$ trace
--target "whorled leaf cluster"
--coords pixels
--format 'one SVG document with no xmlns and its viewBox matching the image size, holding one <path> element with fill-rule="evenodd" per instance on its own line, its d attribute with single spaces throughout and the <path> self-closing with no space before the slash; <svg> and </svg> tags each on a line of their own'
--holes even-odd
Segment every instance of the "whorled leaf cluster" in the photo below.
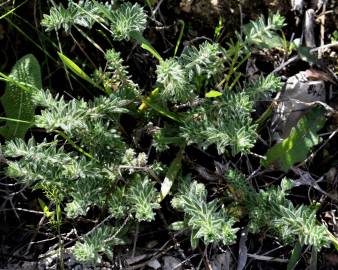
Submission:
<svg viewBox="0 0 338 270">
<path fill-rule="evenodd" d="M 110 29 L 113 38 L 119 41 L 124 40 L 128 40 L 132 37 L 134 33 L 142 33 L 146 27 L 147 17 L 142 7 L 138 4 L 132 4 L 128 2 L 120 4 L 116 1 L 112 1 L 105 4 L 95 0 L 84 0 L 77 3 L 73 0 L 69 0 L 67 8 L 60 4 L 52 7 L 49 14 L 44 14 L 44 17 L 41 22 L 41 25 L 46 28 L 46 31 L 56 31 L 62 29 L 66 32 L 70 32 L 73 27 L 77 27 L 79 26 L 91 29 L 95 23 L 99 23 Z"/>
<path fill-rule="evenodd" d="M 232 197 L 235 195 L 237 199 L 237 203 L 245 208 L 249 219 L 248 227 L 250 232 L 256 233 L 265 228 L 271 232 L 280 240 L 287 244 L 293 245 L 297 242 L 303 245 L 307 245 L 311 246 L 318 251 L 324 247 L 328 247 L 330 242 L 330 238 L 328 230 L 325 226 L 319 223 L 316 217 L 316 213 L 317 209 L 316 205 L 304 205 L 296 206 L 287 198 L 288 192 L 293 186 L 292 180 L 284 178 L 279 186 L 257 191 L 247 183 L 244 175 L 234 170 L 229 170 L 226 175 L 227 180 L 234 193 L 228 195 Z"/>
<path fill-rule="evenodd" d="M 191 231 L 191 244 L 193 248 L 196 248 L 200 239 L 206 244 L 213 243 L 221 243 L 225 245 L 230 245 L 234 243 L 236 239 L 236 233 L 239 229 L 233 227 L 235 222 L 233 218 L 227 215 L 221 207 L 220 201 L 216 199 L 209 202 L 207 200 L 207 191 L 204 185 L 195 181 L 190 183 L 189 178 L 185 178 L 172 202 L 173 207 L 184 213 L 184 221 L 172 224 L 173 229 L 180 229 L 189 228 Z"/>
</svg>

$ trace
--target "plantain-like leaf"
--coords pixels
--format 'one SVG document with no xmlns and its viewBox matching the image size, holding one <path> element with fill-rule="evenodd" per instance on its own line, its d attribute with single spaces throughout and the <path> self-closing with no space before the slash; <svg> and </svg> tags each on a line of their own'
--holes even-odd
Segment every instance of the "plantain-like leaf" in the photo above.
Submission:
<svg viewBox="0 0 338 270">
<path fill-rule="evenodd" d="M 6 139 L 19 138 L 23 138 L 31 125 L 30 123 L 26 123 L 23 121 L 33 122 L 35 114 L 36 105 L 32 102 L 32 95 L 35 90 L 42 88 L 41 71 L 40 66 L 36 58 L 32 54 L 28 54 L 17 61 L 17 62 L 12 69 L 9 76 L 10 80 L 7 83 L 4 94 L 0 99 L 2 106 L 3 106 L 6 118 L 18 120 L 23 120 L 21 121 L 15 121 L 7 120 L 4 126 L 0 127 L 0 134 Z M 20 87 L 21 84 L 24 87 Z"/>
<path fill-rule="evenodd" d="M 286 172 L 296 163 L 305 160 L 311 148 L 318 144 L 320 142 L 320 138 L 318 137 L 317 133 L 324 125 L 326 121 L 323 110 L 320 108 L 313 108 L 310 112 L 300 119 L 296 127 L 293 128 L 289 136 L 281 142 L 275 145 L 269 149 L 266 155 L 266 160 L 262 160 L 261 164 L 265 167 L 272 166 Z"/>
</svg>

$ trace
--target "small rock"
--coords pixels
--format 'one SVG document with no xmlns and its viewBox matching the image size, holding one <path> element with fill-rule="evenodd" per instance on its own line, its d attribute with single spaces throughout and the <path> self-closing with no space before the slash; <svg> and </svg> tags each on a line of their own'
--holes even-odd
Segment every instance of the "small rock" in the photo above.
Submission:
<svg viewBox="0 0 338 270">
<path fill-rule="evenodd" d="M 164 263 L 163 268 L 163 270 L 174 270 L 172 269 L 178 270 L 182 270 L 182 262 L 176 258 L 171 256 L 164 256 L 163 259 Z"/>
<path fill-rule="evenodd" d="M 161 268 L 161 265 L 157 259 L 153 260 L 148 263 L 147 262 L 147 266 L 148 266 L 156 270 Z"/>
<path fill-rule="evenodd" d="M 308 71 L 303 71 L 289 78 L 286 83 L 281 94 L 276 111 L 272 120 L 272 128 L 274 132 L 274 139 L 278 141 L 285 138 L 289 135 L 292 128 L 296 126 L 299 119 L 313 106 L 313 102 L 326 102 L 326 92 L 324 80 L 318 80 L 311 75 L 315 71 L 306 70 Z"/>
</svg>

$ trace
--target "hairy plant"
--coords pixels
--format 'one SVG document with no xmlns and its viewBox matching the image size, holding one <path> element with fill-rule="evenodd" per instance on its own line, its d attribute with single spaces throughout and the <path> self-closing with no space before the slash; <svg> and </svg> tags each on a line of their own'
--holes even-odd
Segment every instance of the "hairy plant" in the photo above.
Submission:
<svg viewBox="0 0 338 270">
<path fill-rule="evenodd" d="M 151 183 L 147 177 L 143 179 L 136 179 L 134 184 L 129 188 L 127 196 L 128 203 L 131 207 L 131 212 L 135 213 L 135 218 L 139 221 L 150 221 L 154 220 L 154 214 L 153 210 L 161 207 L 157 201 L 158 193 L 154 187 L 153 183 Z"/>
<path fill-rule="evenodd" d="M 210 85 L 215 81 L 219 80 L 224 70 L 224 60 L 221 47 L 215 43 L 205 42 L 197 47 L 193 46 L 188 46 L 179 58 L 170 58 L 164 61 L 161 61 L 156 70 L 157 78 L 157 82 L 161 88 L 160 96 L 166 101 L 183 103 L 188 101 L 192 101 L 196 95 L 198 95 L 204 86 Z"/>
<path fill-rule="evenodd" d="M 94 0 L 84 0 L 77 3 L 72 0 L 70 0 L 66 9 L 62 4 L 52 7 L 49 14 L 44 14 L 44 17 L 40 24 L 47 29 L 46 31 L 58 30 L 62 29 L 67 32 L 71 31 L 72 27 L 76 26 L 80 26 L 91 29 L 95 23 L 100 23 L 100 24 L 110 28 L 112 37 L 117 40 L 130 40 L 135 33 L 142 33 L 146 26 L 146 21 L 147 17 L 143 9 L 139 4 L 123 3 L 120 6 L 115 3 L 109 4 L 103 4 Z"/>
<path fill-rule="evenodd" d="M 297 241 L 302 245 L 309 245 L 318 251 L 324 247 L 328 247 L 331 240 L 329 236 L 328 229 L 323 225 L 319 223 L 316 217 L 316 206 L 312 205 L 309 206 L 305 205 L 296 206 L 287 198 L 288 192 L 293 186 L 291 180 L 284 178 L 281 183 L 280 187 L 273 187 L 257 192 L 247 184 L 244 175 L 234 171 L 227 172 L 227 179 L 236 193 L 239 189 L 241 196 L 236 199 L 245 207 L 249 218 L 249 222 L 248 227 L 251 232 L 256 233 L 261 231 L 266 228 L 287 244 L 294 245 Z"/>
<path fill-rule="evenodd" d="M 36 58 L 32 55 L 28 54 L 17 61 L 8 76 L 0 74 L 2 78 L 5 77 L 7 82 L 4 94 L 0 97 L 0 101 L 4 111 L 5 115 L 8 119 L 4 125 L 0 127 L 0 135 L 6 139 L 19 138 L 24 138 L 27 131 L 31 126 L 31 122 L 34 118 L 36 106 L 32 101 L 32 93 L 35 92 L 42 87 L 41 70 L 40 66 Z M 16 122 L 10 121 L 14 119 L 20 120 Z"/>
<path fill-rule="evenodd" d="M 95 22 L 100 21 L 102 22 L 102 18 L 103 14 L 101 10 L 100 6 L 96 1 L 88 0 L 80 1 L 77 5 L 74 1 L 70 0 L 66 9 L 61 3 L 60 5 L 51 7 L 49 15 L 44 14 L 41 25 L 46 28 L 46 31 L 56 31 L 62 29 L 67 32 L 70 32 L 73 26 L 78 25 L 87 28 L 91 28 Z"/>
<path fill-rule="evenodd" d="M 271 14 L 268 18 L 267 22 L 265 21 L 264 16 L 260 16 L 257 20 L 251 22 L 243 26 L 243 35 L 244 37 L 242 41 L 246 46 L 255 46 L 259 48 L 274 48 L 282 45 L 281 38 L 277 33 L 280 30 L 285 26 L 285 18 L 278 13 L 276 14 Z"/>
<path fill-rule="evenodd" d="M 123 219 L 130 215 L 140 222 L 153 220 L 155 215 L 153 211 L 159 207 L 157 200 L 159 194 L 148 177 L 143 173 L 130 170 L 127 174 L 123 172 L 125 184 L 121 186 L 120 166 L 147 166 L 147 157 L 141 153 L 137 156 L 129 151 L 126 151 L 126 146 L 121 137 L 117 128 L 119 115 L 128 112 L 125 101 L 116 96 L 112 95 L 105 97 L 100 96 L 88 101 L 74 99 L 67 101 L 61 96 L 53 97 L 50 92 L 42 90 L 34 94 L 33 101 L 43 107 L 41 114 L 35 116 L 35 126 L 44 129 L 48 132 L 57 134 L 51 142 L 45 140 L 41 142 L 36 142 L 33 137 L 26 142 L 21 139 L 9 141 L 4 145 L 2 151 L 8 159 L 7 175 L 17 179 L 21 182 L 36 189 L 42 189 L 46 195 L 51 201 L 60 203 L 65 202 L 65 211 L 68 218 L 75 218 L 86 213 L 93 205 L 103 209 L 106 204 L 114 213 L 118 207 L 114 202 L 125 206 L 115 219 Z M 74 252 L 79 259 L 89 262 L 98 262 L 100 252 L 109 255 L 111 245 L 118 243 L 114 241 L 107 243 L 98 239 L 103 235 L 107 239 L 107 233 L 99 230 L 90 237 L 84 239 L 83 243 L 76 245 Z M 120 196 L 115 196 L 119 189 L 126 191 Z M 63 146 L 68 143 L 71 148 Z"/>
<path fill-rule="evenodd" d="M 133 5 L 129 3 L 123 3 L 118 9 L 114 10 L 108 18 L 110 22 L 110 26 L 112 31 L 113 38 L 118 41 L 125 40 L 129 40 L 132 36 L 134 32 L 138 33 L 142 33 L 146 26 L 146 19 L 147 17 L 143 9 L 140 5 L 136 4 Z"/>
<path fill-rule="evenodd" d="M 172 144 L 180 141 L 178 137 L 184 138 L 187 144 L 196 144 L 205 149 L 212 145 L 216 145 L 219 154 L 228 153 L 232 155 L 240 154 L 248 154 L 255 143 L 257 137 L 256 130 L 257 126 L 250 115 L 254 110 L 255 101 L 271 95 L 281 88 L 280 79 L 272 75 L 259 77 L 255 82 L 245 83 L 242 89 L 233 90 L 228 87 L 218 92 L 217 96 L 210 98 L 200 96 L 206 93 L 207 87 L 214 87 L 215 83 L 220 82 L 224 73 L 228 70 L 226 66 L 226 57 L 235 53 L 234 60 L 239 59 L 239 51 L 229 48 L 228 52 L 215 43 L 205 42 L 200 45 L 186 47 L 181 56 L 161 61 L 157 68 L 157 82 L 160 88 L 159 96 L 168 103 L 183 103 L 187 102 L 193 105 L 181 116 L 182 122 L 177 128 L 176 132 L 171 132 L 172 140 L 169 136 L 163 137 L 163 132 L 156 132 L 154 139 L 155 145 L 160 149 L 164 149 L 166 144 Z M 244 41 L 237 43 L 239 49 L 245 45 Z M 228 72 L 233 72 L 233 63 Z"/>
<path fill-rule="evenodd" d="M 102 259 L 102 254 L 104 254 L 111 259 L 113 258 L 113 253 L 112 248 L 117 245 L 124 244 L 124 241 L 120 238 L 118 234 L 119 232 L 118 228 L 104 225 L 95 230 L 90 234 L 85 236 L 82 241 L 77 242 L 74 248 L 74 254 L 76 259 L 82 262 L 89 264 L 99 264 Z"/>
<path fill-rule="evenodd" d="M 201 87 L 205 86 L 206 83 L 210 85 L 216 82 L 220 79 L 223 74 L 225 66 L 224 65 L 225 60 L 224 56 L 224 52 L 222 48 L 216 43 L 204 42 L 197 47 L 193 46 L 188 46 L 183 52 L 180 58 L 180 60 L 186 71 L 188 76 L 188 80 L 194 85 L 199 92 Z"/>
<path fill-rule="evenodd" d="M 161 97 L 165 100 L 175 102 L 180 102 L 184 103 L 193 98 L 193 92 L 192 86 L 189 85 L 187 78 L 187 74 L 185 69 L 177 60 L 173 59 L 169 59 L 161 62 L 157 67 L 156 74 L 157 72 L 157 82 L 162 86 Z"/>
<path fill-rule="evenodd" d="M 196 248 L 200 239 L 206 244 L 215 243 L 221 243 L 225 245 L 233 244 L 236 238 L 236 233 L 238 229 L 233 227 L 235 220 L 227 215 L 223 210 L 220 203 L 217 199 L 207 202 L 207 191 L 204 185 L 195 181 L 191 183 L 187 182 L 180 186 L 180 191 L 175 196 L 172 202 L 173 207 L 183 212 L 184 212 L 184 221 L 172 224 L 172 229 L 183 229 L 186 227 L 191 230 L 191 244 L 193 248 Z"/>
<path fill-rule="evenodd" d="M 245 93 L 240 93 L 236 94 L 230 93 L 224 93 L 217 101 L 211 102 L 207 102 L 189 113 L 189 116 L 181 127 L 180 132 L 181 136 L 186 139 L 188 144 L 195 143 L 205 148 L 213 144 L 217 145 L 217 149 L 220 154 L 226 152 L 226 147 L 230 146 L 232 155 L 235 155 L 241 152 L 244 153 L 248 153 L 250 149 L 254 144 L 256 139 L 255 125 L 252 120 L 250 114 L 253 110 L 253 103 Z"/>
<path fill-rule="evenodd" d="M 271 15 L 266 22 L 263 17 L 244 26 L 242 35 L 226 49 L 216 43 L 207 41 L 197 45 L 192 43 L 185 47 L 180 55 L 164 60 L 142 35 L 147 23 L 147 15 L 141 5 L 120 1 L 112 1 L 109 5 L 93 0 L 76 1 L 69 0 L 67 6 L 53 6 L 40 24 L 48 31 L 63 30 L 68 33 L 82 27 L 90 29 L 97 23 L 110 33 L 112 40 L 119 41 L 133 39 L 159 60 L 155 73 L 156 77 L 155 89 L 149 97 L 142 96 L 142 90 L 132 79 L 119 52 L 112 48 L 104 52 L 106 66 L 95 71 L 94 78 L 86 77 L 94 86 L 98 85 L 107 95 L 68 100 L 60 94 L 54 95 L 48 90 L 33 91 L 28 97 L 33 107 L 42 109 L 31 119 L 33 125 L 46 132 L 45 138 L 16 139 L 6 142 L 1 149 L 7 160 L 7 175 L 32 188 L 42 190 L 48 199 L 56 205 L 56 211 L 61 217 L 61 206 L 67 218 L 75 220 L 80 216 L 86 216 L 90 209 L 99 210 L 100 216 L 108 214 L 113 218 L 108 222 L 103 222 L 83 236 L 80 236 L 74 247 L 74 256 L 81 262 L 95 265 L 101 262 L 103 255 L 113 258 L 113 246 L 125 243 L 122 238 L 122 229 L 141 222 L 155 221 L 156 212 L 165 196 L 173 195 L 171 205 L 182 214 L 183 220 L 175 222 L 170 226 L 174 229 L 189 231 L 192 248 L 196 248 L 199 243 L 230 245 L 235 243 L 237 230 L 235 223 L 246 213 L 248 227 L 253 234 L 265 229 L 287 244 L 299 243 L 312 246 L 316 251 L 328 245 L 330 239 L 326 227 L 317 221 L 315 206 L 295 206 L 287 197 L 292 183 L 284 178 L 280 186 L 257 191 L 247 183 L 244 175 L 234 170 L 229 170 L 226 175 L 228 192 L 225 198 L 210 199 L 205 185 L 184 177 L 175 187 L 174 180 L 181 170 L 185 146 L 193 144 L 204 149 L 214 146 L 220 155 L 225 154 L 225 158 L 249 154 L 257 139 L 257 125 L 253 117 L 256 102 L 261 99 L 268 99 L 281 88 L 280 79 L 273 75 L 261 76 L 254 81 L 238 82 L 244 75 L 241 71 L 241 66 L 249 56 L 251 47 L 268 48 L 279 46 L 280 40 L 278 33 L 284 25 L 284 18 L 278 14 Z M 160 162 L 152 161 L 153 157 L 137 150 L 138 136 L 134 136 L 139 127 L 131 127 L 132 134 L 122 126 L 125 115 L 147 122 L 147 128 L 152 136 L 152 145 L 159 151 L 173 150 L 170 145 L 180 146 L 179 152 L 167 170 Z M 160 193 L 156 182 L 159 178 L 164 178 Z M 141 103 L 139 110 L 134 105 Z"/>
<path fill-rule="evenodd" d="M 254 81 L 250 83 L 245 84 L 245 92 L 248 93 L 251 99 L 256 101 L 267 98 L 271 97 L 271 95 L 275 93 L 281 89 L 282 88 L 282 84 L 279 78 L 273 75 L 274 74 L 269 74 L 269 75 L 265 77 L 261 76 L 259 77 Z"/>
</svg>

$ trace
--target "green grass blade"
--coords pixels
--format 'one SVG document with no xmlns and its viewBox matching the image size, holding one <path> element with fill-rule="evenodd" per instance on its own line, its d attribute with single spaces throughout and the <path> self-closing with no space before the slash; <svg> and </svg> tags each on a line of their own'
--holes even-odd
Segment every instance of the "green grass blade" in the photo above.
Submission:
<svg viewBox="0 0 338 270">
<path fill-rule="evenodd" d="M 0 117 L 0 120 L 4 120 L 12 122 L 27 124 L 31 125 L 31 124 L 35 123 L 33 122 L 23 120 L 17 119 L 6 117 Z"/>
<path fill-rule="evenodd" d="M 19 8 L 27 2 L 29 0 L 27 0 L 23 2 L 17 6 L 7 12 L 1 16 L 0 15 L 0 20 L 6 17 L 11 14 L 17 9 Z"/>
<path fill-rule="evenodd" d="M 144 38 L 141 33 L 137 32 L 133 32 L 131 35 L 133 39 L 134 39 L 140 44 L 142 48 L 151 53 L 154 57 L 160 61 L 163 61 L 163 59 L 153 46 L 149 43 L 149 41 Z"/>
<path fill-rule="evenodd" d="M 93 85 L 95 87 L 103 91 L 103 92 L 107 92 L 106 91 L 89 77 L 78 65 L 69 58 L 60 52 L 58 52 L 58 55 L 63 63 L 75 74 L 86 81 Z"/>
<path fill-rule="evenodd" d="M 39 50 L 45 54 L 51 59 L 55 62 L 57 61 L 48 53 L 48 51 L 43 48 L 21 29 L 10 20 L 7 18 L 4 19 L 12 26 L 21 34 L 30 42 L 36 46 Z"/>
<path fill-rule="evenodd" d="M 293 250 L 287 266 L 287 270 L 294 270 L 298 262 L 301 255 L 302 247 L 302 245 L 298 242 L 297 242 Z"/>
<path fill-rule="evenodd" d="M 181 118 L 176 114 L 172 112 L 171 112 L 164 108 L 160 105 L 151 97 L 146 97 L 148 98 L 143 99 L 142 103 L 150 107 L 156 111 L 164 116 L 173 120 L 180 123 L 183 122 L 179 119 Z M 139 111 L 141 111 L 140 109 Z"/>
<path fill-rule="evenodd" d="M 179 171 L 180 171 L 182 164 L 182 160 L 185 147 L 185 143 L 184 145 L 181 145 L 180 149 L 177 155 L 173 161 L 171 163 L 167 173 L 163 182 L 162 182 L 159 200 L 159 202 L 163 201 L 164 198 L 168 195 L 175 180 Z"/>
<path fill-rule="evenodd" d="M 175 47 L 174 56 L 176 56 L 177 52 L 183 36 L 185 26 L 185 22 L 182 20 L 178 20 L 178 24 L 181 24 L 181 27 L 178 39 Z"/>
</svg>

